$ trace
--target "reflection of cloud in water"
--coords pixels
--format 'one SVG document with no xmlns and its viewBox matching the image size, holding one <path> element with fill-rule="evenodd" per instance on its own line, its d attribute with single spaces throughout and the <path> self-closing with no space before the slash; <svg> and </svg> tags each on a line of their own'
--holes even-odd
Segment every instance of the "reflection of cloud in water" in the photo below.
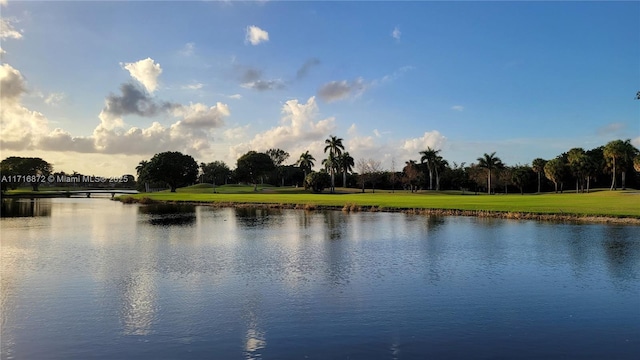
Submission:
<svg viewBox="0 0 640 360">
<path fill-rule="evenodd" d="M 260 359 L 262 356 L 258 351 L 266 347 L 266 342 L 265 333 L 257 329 L 249 328 L 246 335 L 245 340 L 245 351 L 246 359 L 250 360 L 255 359 Z"/>
<path fill-rule="evenodd" d="M 125 280 L 121 318 L 123 325 L 123 331 L 125 335 L 148 335 L 151 331 L 157 310 L 156 301 L 156 291 L 152 276 L 149 273 L 143 272 Z"/>
</svg>

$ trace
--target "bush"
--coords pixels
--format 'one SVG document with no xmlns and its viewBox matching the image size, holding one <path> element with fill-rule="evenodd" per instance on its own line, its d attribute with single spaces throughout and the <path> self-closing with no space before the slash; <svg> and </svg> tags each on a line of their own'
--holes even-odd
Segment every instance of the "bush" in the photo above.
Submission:
<svg viewBox="0 0 640 360">
<path fill-rule="evenodd" d="M 311 189 L 313 192 L 317 193 L 322 192 L 325 188 L 329 187 L 331 183 L 331 179 L 328 173 L 324 172 L 310 172 L 305 178 L 304 182 L 304 186 L 305 190 Z"/>
</svg>

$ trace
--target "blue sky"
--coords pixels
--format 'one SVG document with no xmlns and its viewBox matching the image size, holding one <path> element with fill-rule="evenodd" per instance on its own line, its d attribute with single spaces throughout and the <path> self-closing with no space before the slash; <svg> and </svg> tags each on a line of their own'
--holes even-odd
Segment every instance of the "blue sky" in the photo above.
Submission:
<svg viewBox="0 0 640 360">
<path fill-rule="evenodd" d="M 237 157 L 247 151 L 278 147 L 290 152 L 292 164 L 303 151 L 310 149 L 320 164 L 324 139 L 333 134 L 342 138 L 352 157 L 380 159 L 386 168 L 414 159 L 428 146 L 438 148 L 448 161 L 472 163 L 484 153 L 496 152 L 508 165 L 525 164 L 537 157 L 549 159 L 573 147 L 593 148 L 615 139 L 630 139 L 640 147 L 640 101 L 633 99 L 640 88 L 640 2 L 108 2 L 0 2 L 2 22 L 2 55 L 1 156 L 40 156 L 53 163 L 56 170 L 112 175 L 134 172 L 135 164 L 161 151 L 183 151 L 202 163 L 221 159 L 234 167 Z"/>
</svg>

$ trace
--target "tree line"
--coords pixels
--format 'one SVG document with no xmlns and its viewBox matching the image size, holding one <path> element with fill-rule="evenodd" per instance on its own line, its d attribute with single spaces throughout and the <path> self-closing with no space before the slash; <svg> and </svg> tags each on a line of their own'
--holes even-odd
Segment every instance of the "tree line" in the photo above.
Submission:
<svg viewBox="0 0 640 360">
<path fill-rule="evenodd" d="M 530 164 L 507 166 L 494 152 L 482 154 L 473 164 L 449 162 L 440 155 L 441 150 L 429 148 L 419 152 L 419 160 L 407 160 L 401 169 L 396 169 L 396 161 L 392 160 L 391 169 L 383 169 L 380 160 L 363 158 L 356 161 L 345 148 L 342 138 L 332 135 L 325 140 L 324 153 L 326 157 L 319 162 L 320 168 L 314 172 L 317 160 L 307 151 L 299 155 L 293 164 L 284 165 L 291 155 L 284 150 L 276 148 L 262 152 L 250 151 L 239 157 L 233 170 L 222 160 L 199 164 L 190 156 L 175 152 L 158 153 L 150 160 L 141 162 L 137 168 L 139 190 L 148 191 L 155 187 L 168 187 L 174 192 L 176 188 L 201 182 L 212 184 L 215 193 L 215 186 L 231 183 L 251 183 L 256 191 L 259 184 L 269 184 L 275 186 L 302 186 L 317 193 L 327 189 L 332 193 L 336 191 L 336 179 L 340 179 L 342 187 L 360 188 L 362 192 L 379 189 L 391 190 L 402 189 L 414 192 L 420 190 L 461 190 L 465 192 L 507 193 L 517 191 L 521 194 L 546 191 L 562 192 L 569 188 L 569 183 L 574 183 L 576 192 L 589 192 L 595 183 L 598 187 L 609 186 L 613 190 L 629 185 L 638 188 L 640 184 L 640 176 L 631 170 L 640 171 L 640 151 L 632 145 L 630 141 L 615 140 L 594 149 L 573 148 L 549 160 L 537 158 Z"/>
<path fill-rule="evenodd" d="M 172 151 L 155 154 L 151 159 L 141 161 L 136 168 L 137 178 L 134 185 L 140 191 L 152 191 L 167 188 L 174 192 L 180 187 L 201 183 L 211 183 L 215 193 L 217 185 L 244 183 L 253 185 L 256 191 L 259 184 L 268 184 L 276 186 L 301 186 L 315 192 L 325 191 L 335 192 L 337 180 L 343 188 L 358 188 L 362 191 L 381 189 L 394 191 L 400 189 L 414 192 L 420 190 L 460 190 L 464 192 L 507 193 L 517 191 L 521 194 L 548 191 L 562 192 L 570 188 L 578 192 L 589 192 L 592 187 L 608 187 L 612 190 L 628 187 L 640 188 L 640 151 L 632 145 L 630 140 L 615 140 L 594 149 L 573 148 L 549 160 L 537 158 L 529 164 L 508 166 L 494 153 L 485 153 L 472 164 L 449 162 L 441 156 L 441 150 L 429 148 L 419 152 L 417 160 L 406 160 L 401 168 L 396 169 L 397 163 L 392 159 L 390 169 L 383 169 L 380 159 L 354 159 L 345 148 L 342 138 L 332 135 L 325 140 L 324 153 L 326 157 L 318 162 L 308 151 L 301 153 L 292 164 L 284 164 L 291 156 L 286 150 L 275 148 L 263 152 L 249 151 L 238 158 L 234 170 L 222 161 L 202 162 L 198 164 L 192 156 Z M 97 185 L 66 181 L 58 183 L 59 179 L 83 179 L 84 175 L 77 173 L 53 172 L 53 166 L 41 158 L 25 158 L 12 156 L 0 161 L 0 173 L 3 177 L 2 189 L 14 188 L 28 182 L 36 192 L 45 176 L 53 175 L 54 182 L 47 185 L 68 186 Z M 123 175 L 129 180 L 125 183 L 103 184 L 112 187 L 132 187 L 134 183 L 133 175 Z M 41 175 L 36 178 L 18 178 L 17 175 Z M 314 171 L 317 162 L 320 166 L 319 170 Z"/>
</svg>

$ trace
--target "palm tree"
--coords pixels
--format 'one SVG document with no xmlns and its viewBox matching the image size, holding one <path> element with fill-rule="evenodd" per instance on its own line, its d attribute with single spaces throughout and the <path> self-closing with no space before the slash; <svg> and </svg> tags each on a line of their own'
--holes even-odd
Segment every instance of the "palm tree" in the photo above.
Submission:
<svg viewBox="0 0 640 360">
<path fill-rule="evenodd" d="M 343 187 L 347 188 L 346 181 L 347 173 L 352 171 L 354 166 L 355 166 L 354 158 L 350 156 L 349 152 L 345 152 L 339 156 L 338 157 L 338 161 L 340 169 L 340 170 L 343 174 Z"/>
<path fill-rule="evenodd" d="M 544 173 L 544 167 L 547 161 L 543 159 L 539 158 L 535 158 L 532 163 L 532 167 L 533 171 L 537 173 L 538 183 L 538 188 L 537 192 L 540 193 L 541 191 L 541 174 Z"/>
<path fill-rule="evenodd" d="M 558 191 L 558 183 L 562 184 L 560 192 L 562 193 L 563 185 L 563 180 L 565 176 L 566 169 L 566 165 L 563 160 L 560 156 L 551 160 L 546 163 L 544 168 L 545 176 L 554 183 L 556 194 Z"/>
<path fill-rule="evenodd" d="M 344 148 L 342 143 L 343 139 L 336 136 L 330 135 L 330 137 L 324 141 L 326 145 L 324 149 L 325 154 L 329 150 L 329 157 L 331 160 L 331 166 L 328 170 L 330 171 L 331 179 L 331 193 L 335 193 L 335 174 L 336 160 L 337 156 L 341 155 Z"/>
<path fill-rule="evenodd" d="M 582 189 L 584 192 L 584 184 L 583 180 L 585 176 L 587 165 L 588 158 L 587 157 L 584 150 L 581 148 L 571 148 L 567 154 L 567 157 L 569 168 L 576 179 L 576 193 L 580 192 L 580 184 L 582 184 Z"/>
<path fill-rule="evenodd" d="M 640 173 L 640 155 L 636 155 L 634 158 L 633 163 L 635 171 Z"/>
<path fill-rule="evenodd" d="M 303 171 L 305 179 L 308 171 L 310 172 L 314 165 L 315 158 L 310 154 L 308 150 L 306 152 L 301 154 L 297 162 L 298 165 Z"/>
<path fill-rule="evenodd" d="M 625 146 L 623 140 L 616 140 L 610 142 L 606 144 L 603 151 L 605 158 L 609 161 L 612 168 L 612 182 L 610 190 L 617 190 L 616 175 L 616 162 L 624 156 L 625 152 Z"/>
<path fill-rule="evenodd" d="M 449 165 L 448 161 L 443 159 L 441 156 L 437 156 L 436 159 L 434 168 L 436 175 L 436 191 L 440 191 L 440 178 L 439 174 L 445 171 L 445 170 Z"/>
<path fill-rule="evenodd" d="M 435 170 L 437 158 L 438 158 L 438 154 L 441 150 L 436 150 L 429 147 L 425 150 L 420 152 L 422 156 L 420 160 L 422 163 L 426 163 L 429 173 L 429 190 L 433 190 L 433 171 Z"/>
<path fill-rule="evenodd" d="M 491 194 L 491 171 L 495 169 L 499 169 L 505 166 L 504 165 L 501 160 L 501 159 L 495 156 L 496 152 L 489 154 L 485 153 L 483 157 L 477 158 L 479 167 L 487 169 L 488 177 L 488 194 Z"/>
</svg>

